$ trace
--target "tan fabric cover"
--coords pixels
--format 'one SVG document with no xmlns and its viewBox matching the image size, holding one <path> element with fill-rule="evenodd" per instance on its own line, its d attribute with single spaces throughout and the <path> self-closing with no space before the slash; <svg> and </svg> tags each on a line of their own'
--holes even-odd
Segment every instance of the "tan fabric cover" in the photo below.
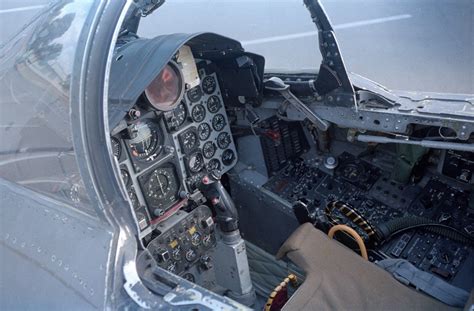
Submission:
<svg viewBox="0 0 474 311">
<path fill-rule="evenodd" d="M 284 310 L 418 310 L 457 310 L 410 288 L 398 282 L 387 272 L 364 259 L 338 242 L 331 240 L 322 232 L 314 228 L 311 224 L 307 223 L 299 227 L 282 246 L 276 257 L 281 258 L 285 255 L 306 272 L 306 278 L 304 282 L 286 304 Z"/>
</svg>

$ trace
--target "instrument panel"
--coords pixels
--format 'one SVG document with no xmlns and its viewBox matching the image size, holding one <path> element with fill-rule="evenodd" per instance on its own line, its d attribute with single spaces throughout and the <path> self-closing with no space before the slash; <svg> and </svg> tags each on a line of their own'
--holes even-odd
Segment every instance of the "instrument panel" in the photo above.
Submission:
<svg viewBox="0 0 474 311">
<path fill-rule="evenodd" d="M 200 83 L 188 90 L 184 89 L 184 83 L 165 80 L 171 78 L 182 78 L 182 74 L 175 71 L 180 67 L 175 62 L 165 68 L 170 73 L 166 74 L 160 73 L 139 99 L 124 120 L 126 124 L 119 133 L 111 137 L 113 154 L 120 164 L 120 172 L 136 217 L 138 224 L 143 236 L 147 235 L 160 222 L 168 218 L 186 203 L 187 196 L 195 191 L 197 181 L 201 180 L 202 176 L 210 171 L 218 170 L 222 174 L 230 170 L 237 161 L 236 151 L 216 72 L 211 70 L 210 62 L 201 60 L 197 62 Z M 179 96 L 171 96 L 170 89 L 180 93 L 178 85 L 183 85 L 183 93 Z M 167 87 L 163 91 L 156 89 L 160 87 Z M 172 102 L 168 99 L 172 98 L 177 102 Z M 156 108 L 167 106 L 162 110 Z"/>
<path fill-rule="evenodd" d="M 184 99 L 185 109 L 190 112 L 191 124 L 176 131 L 173 135 L 179 156 L 181 166 L 188 186 L 191 191 L 195 188 L 196 183 L 206 172 L 217 170 L 221 174 L 225 173 L 233 167 L 237 161 L 237 155 L 235 145 L 231 134 L 230 127 L 216 73 L 210 71 L 209 62 L 201 61 L 198 65 L 201 84 L 189 90 Z"/>
</svg>

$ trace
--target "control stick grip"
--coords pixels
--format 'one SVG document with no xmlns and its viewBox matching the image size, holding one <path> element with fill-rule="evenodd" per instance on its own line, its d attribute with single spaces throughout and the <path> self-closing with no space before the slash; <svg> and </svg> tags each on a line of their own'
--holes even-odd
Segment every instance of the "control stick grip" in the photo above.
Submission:
<svg viewBox="0 0 474 311">
<path fill-rule="evenodd" d="M 230 195 L 220 181 L 220 175 L 213 173 L 209 176 L 205 176 L 201 181 L 199 189 L 215 208 L 216 214 L 216 221 L 223 232 L 230 232 L 238 230 L 238 213 L 234 203 Z"/>
</svg>

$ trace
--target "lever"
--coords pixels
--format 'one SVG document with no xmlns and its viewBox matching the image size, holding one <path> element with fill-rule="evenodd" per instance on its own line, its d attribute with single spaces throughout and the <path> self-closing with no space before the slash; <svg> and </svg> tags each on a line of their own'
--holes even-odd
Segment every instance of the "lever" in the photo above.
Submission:
<svg viewBox="0 0 474 311">
<path fill-rule="evenodd" d="M 306 116 L 317 128 L 323 131 L 327 131 L 329 127 L 329 123 L 322 119 L 309 108 L 296 96 L 290 91 L 290 86 L 284 83 L 283 80 L 277 77 L 272 77 L 265 81 L 264 84 L 266 89 L 276 91 L 278 92 L 291 104 L 300 112 Z"/>
</svg>

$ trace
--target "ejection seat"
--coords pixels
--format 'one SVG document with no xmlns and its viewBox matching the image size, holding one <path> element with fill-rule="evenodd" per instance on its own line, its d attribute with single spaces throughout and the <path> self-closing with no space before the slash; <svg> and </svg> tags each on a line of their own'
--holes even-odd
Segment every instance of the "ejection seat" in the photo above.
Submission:
<svg viewBox="0 0 474 311">
<path fill-rule="evenodd" d="M 306 273 L 305 280 L 285 305 L 283 310 L 401 310 L 458 310 L 400 283 L 389 273 L 363 258 L 340 243 L 331 239 L 321 231 L 308 223 L 300 226 L 281 247 L 277 254 L 277 258 L 280 259 L 286 256 Z"/>
</svg>

